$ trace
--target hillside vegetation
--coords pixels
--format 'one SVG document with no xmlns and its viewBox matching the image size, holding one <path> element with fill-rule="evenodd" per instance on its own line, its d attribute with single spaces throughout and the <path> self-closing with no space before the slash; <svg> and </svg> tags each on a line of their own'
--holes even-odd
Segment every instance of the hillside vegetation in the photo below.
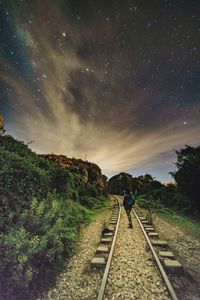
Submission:
<svg viewBox="0 0 200 300">
<path fill-rule="evenodd" d="M 96 164 L 86 161 L 80 160 L 82 159 L 69 158 L 63 155 L 47 154 L 41 156 L 44 157 L 44 158 L 55 163 L 63 168 L 68 170 L 72 173 L 80 177 L 81 177 L 84 182 L 92 185 L 98 189 L 96 190 L 103 192 L 105 189 L 105 187 L 107 179 L 105 175 L 102 175 L 101 170 Z"/>
<path fill-rule="evenodd" d="M 71 256 L 74 250 L 80 231 L 82 225 L 88 223 L 96 210 L 106 205 L 107 199 L 104 193 L 104 189 L 105 177 L 101 174 L 101 170 L 97 165 L 79 160 L 73 159 L 69 159 L 65 156 L 47 155 L 41 156 L 31 151 L 23 142 L 15 140 L 13 137 L 0 135 L 0 208 L 1 212 L 0 219 L 0 271 L 1 275 L 0 284 L 0 299 L 25 299 L 30 298 L 42 283 L 53 280 L 58 272 L 62 269 L 64 261 Z"/>
<path fill-rule="evenodd" d="M 155 211 L 160 209 L 167 208 L 187 216 L 191 216 L 198 220 L 200 219 L 200 147 L 195 147 L 187 146 L 183 149 L 176 151 L 177 156 L 176 169 L 171 175 L 175 178 L 175 183 L 165 185 L 156 180 L 149 174 L 137 177 L 133 177 L 132 175 L 125 173 L 121 173 L 110 178 L 108 182 L 108 189 L 110 193 L 114 193 L 123 194 L 124 187 L 130 187 L 135 192 L 136 190 L 137 199 L 137 203 L 147 208 Z"/>
</svg>

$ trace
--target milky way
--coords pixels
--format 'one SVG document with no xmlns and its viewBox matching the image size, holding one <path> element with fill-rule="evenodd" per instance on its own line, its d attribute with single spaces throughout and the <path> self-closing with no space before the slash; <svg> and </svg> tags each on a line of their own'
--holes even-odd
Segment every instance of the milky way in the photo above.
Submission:
<svg viewBox="0 0 200 300">
<path fill-rule="evenodd" d="M 196 1 L 161 1 L 100 1 L 90 0 L 52 1 L 40 0 L 32 1 L 18 0 L 16 1 L 0 1 L 1 14 L 0 29 L 0 110 L 3 114 L 7 131 L 18 138 L 31 143 L 32 149 L 40 153 L 48 153 L 65 154 L 70 157 L 79 157 L 84 159 L 86 154 L 88 160 L 98 163 L 106 175 L 111 175 L 121 171 L 127 171 L 135 175 L 147 172 L 151 173 L 160 180 L 170 180 L 168 172 L 174 168 L 175 155 L 174 150 L 184 146 L 185 144 L 196 145 L 200 143 L 200 19 L 200 4 Z"/>
</svg>

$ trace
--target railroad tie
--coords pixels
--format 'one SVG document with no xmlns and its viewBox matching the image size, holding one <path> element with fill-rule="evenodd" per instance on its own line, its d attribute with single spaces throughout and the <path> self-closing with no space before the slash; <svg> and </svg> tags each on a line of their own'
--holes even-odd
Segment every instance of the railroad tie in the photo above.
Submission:
<svg viewBox="0 0 200 300">
<path fill-rule="evenodd" d="M 110 232 L 114 232 L 115 231 L 115 227 L 113 226 L 108 226 L 108 228 Z"/>
<path fill-rule="evenodd" d="M 116 225 L 117 221 L 110 221 L 109 224 L 112 225 Z"/>
<path fill-rule="evenodd" d="M 163 263 L 167 271 L 173 273 L 178 271 L 182 271 L 183 269 L 183 267 L 178 260 L 166 259 L 164 259 Z"/>
<path fill-rule="evenodd" d="M 112 216 L 111 221 L 117 221 L 117 217 L 113 217 Z"/>
<path fill-rule="evenodd" d="M 145 227 L 145 229 L 147 232 L 151 232 L 155 230 L 154 227 Z"/>
<path fill-rule="evenodd" d="M 149 221 L 145 220 L 142 220 L 141 223 L 144 224 L 149 224 Z"/>
<path fill-rule="evenodd" d="M 168 243 L 165 241 L 163 241 L 155 238 L 158 238 L 158 233 L 154 232 L 154 228 L 151 223 L 142 217 L 139 218 L 134 209 L 133 211 L 141 227 L 144 234 L 149 245 L 156 262 L 158 266 L 164 281 L 166 285 L 170 295 L 173 300 L 178 300 L 178 299 L 172 286 L 171 283 L 168 278 L 163 267 L 165 266 L 165 268 L 171 272 L 178 271 L 176 270 L 181 270 L 181 266 L 179 262 L 168 258 L 173 258 L 169 256 L 167 257 L 162 256 L 163 253 L 167 253 L 167 251 L 160 251 L 161 255 L 157 256 L 156 250 L 153 246 L 161 247 L 166 248 L 168 247 Z M 156 239 L 150 239 L 150 237 L 154 238 Z"/>
<path fill-rule="evenodd" d="M 159 237 L 158 233 L 154 232 L 148 232 L 148 236 L 151 237 Z"/>
<path fill-rule="evenodd" d="M 142 216 L 142 217 L 139 216 L 140 221 L 146 221 L 146 218 Z"/>
<path fill-rule="evenodd" d="M 168 247 L 168 243 L 166 241 L 158 240 L 151 240 L 151 242 L 153 246 Z"/>
<path fill-rule="evenodd" d="M 109 238 L 105 237 L 107 238 L 102 238 L 101 241 L 102 244 L 108 244 L 112 243 L 112 238 L 108 237 Z"/>
<path fill-rule="evenodd" d="M 104 257 L 94 257 L 91 262 L 91 266 L 94 267 L 100 268 L 105 267 L 106 263 L 106 261 Z"/>
<path fill-rule="evenodd" d="M 113 236 L 113 232 L 107 232 L 109 233 L 105 233 L 104 232 L 103 237 L 112 237 Z"/>
<path fill-rule="evenodd" d="M 96 253 L 97 254 L 105 254 L 109 253 L 109 247 L 104 245 L 101 245 L 97 248 Z"/>
<path fill-rule="evenodd" d="M 160 258 L 165 259 L 167 258 L 174 259 L 175 257 L 173 253 L 174 252 L 166 251 L 159 251 L 159 253 L 158 253 L 160 257 Z"/>
<path fill-rule="evenodd" d="M 151 227 L 153 227 L 153 225 L 148 223 L 149 224 L 144 224 L 142 223 L 143 228 L 145 229 Z"/>
</svg>

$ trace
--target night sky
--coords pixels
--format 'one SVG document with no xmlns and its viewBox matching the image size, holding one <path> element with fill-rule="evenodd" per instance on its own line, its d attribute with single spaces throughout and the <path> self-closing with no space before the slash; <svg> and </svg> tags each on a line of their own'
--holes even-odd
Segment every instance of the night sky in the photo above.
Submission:
<svg viewBox="0 0 200 300">
<path fill-rule="evenodd" d="M 15 137 L 31 143 L 30 148 L 39 153 L 55 153 L 85 159 L 97 163 L 108 177 L 124 170 L 136 176 L 148 172 L 161 181 L 172 181 L 168 172 L 174 169 L 173 163 L 176 159 L 175 150 L 187 144 L 195 146 L 200 144 L 200 0 L 140 0 L 136 1 L 88 0 L 33 0 L 0 1 L 0 109 L 4 117 L 6 130 Z"/>
</svg>

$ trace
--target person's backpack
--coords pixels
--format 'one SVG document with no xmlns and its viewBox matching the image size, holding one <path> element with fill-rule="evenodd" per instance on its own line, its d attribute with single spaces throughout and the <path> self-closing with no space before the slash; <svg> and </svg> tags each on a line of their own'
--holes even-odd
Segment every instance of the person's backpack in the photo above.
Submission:
<svg viewBox="0 0 200 300">
<path fill-rule="evenodd" d="M 126 200 L 126 205 L 129 209 L 130 208 L 134 205 L 135 205 L 135 197 L 132 195 L 130 195 Z"/>
</svg>

